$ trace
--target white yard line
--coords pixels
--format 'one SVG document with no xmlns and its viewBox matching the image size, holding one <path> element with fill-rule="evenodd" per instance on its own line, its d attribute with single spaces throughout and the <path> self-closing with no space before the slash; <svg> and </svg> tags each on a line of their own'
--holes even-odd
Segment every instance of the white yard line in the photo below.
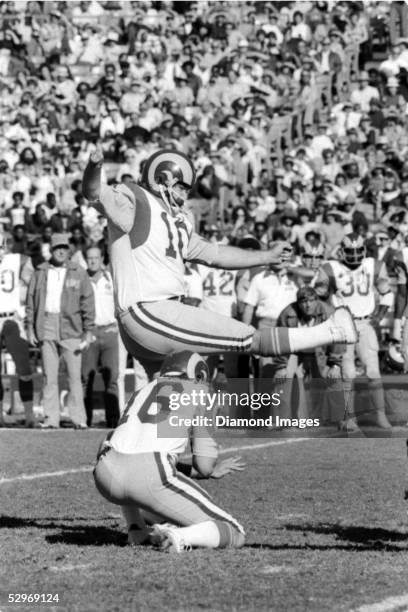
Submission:
<svg viewBox="0 0 408 612">
<path fill-rule="evenodd" d="M 23 481 L 28 481 L 46 478 L 63 476 L 69 474 L 83 473 L 92 471 L 94 466 L 84 466 L 82 467 L 51 472 L 42 472 L 30 474 L 21 474 L 17 476 L 0 478 L 0 485 Z M 311 439 L 313 438 L 293 438 L 285 440 L 276 440 L 263 443 L 248 445 L 223 448 L 219 452 L 219 454 L 225 454 L 231 452 L 238 452 L 250 450 L 255 450 L 275 446 L 300 442 Z"/>
<path fill-rule="evenodd" d="M 238 452 L 246 450 L 257 449 L 286 444 L 296 443 L 308 440 L 314 439 L 316 438 L 308 438 L 291 438 L 283 440 L 276 440 L 263 443 L 242 446 L 230 447 L 220 449 L 219 454 L 224 454 L 230 452 Z"/>
<path fill-rule="evenodd" d="M 29 474 L 21 474 L 15 477 L 7 478 L 0 478 L 0 485 L 18 481 L 23 480 L 35 480 L 41 478 L 55 477 L 62 476 L 67 474 L 71 474 L 87 472 L 91 471 L 93 468 L 93 466 L 84 466 L 82 467 L 51 472 L 44 472 Z"/>
<path fill-rule="evenodd" d="M 359 607 L 354 609 L 353 612 L 405 612 L 408 608 L 408 593 L 402 595 L 389 597 L 379 602 L 371 604 L 363 605 Z"/>
<path fill-rule="evenodd" d="M 87 569 L 91 567 L 92 567 L 92 563 L 89 563 L 85 564 L 81 564 L 73 565 L 71 564 L 59 566 L 52 566 L 48 569 L 53 572 L 57 572 L 78 571 L 82 571 L 83 569 Z"/>
</svg>

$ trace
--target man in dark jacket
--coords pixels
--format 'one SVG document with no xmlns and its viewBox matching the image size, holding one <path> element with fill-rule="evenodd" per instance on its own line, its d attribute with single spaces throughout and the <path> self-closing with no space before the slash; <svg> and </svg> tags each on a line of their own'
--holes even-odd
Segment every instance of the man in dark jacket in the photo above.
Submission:
<svg viewBox="0 0 408 612">
<path fill-rule="evenodd" d="M 51 257 L 50 261 L 40 265 L 33 275 L 28 289 L 26 310 L 27 316 L 27 330 L 29 342 L 34 345 L 40 344 L 45 378 L 43 397 L 45 421 L 43 426 L 47 428 L 55 428 L 59 426 L 59 394 L 58 381 L 59 357 L 63 357 L 66 363 L 69 394 L 68 405 L 72 422 L 76 428 L 86 428 L 86 419 L 81 380 L 81 370 L 82 352 L 92 343 L 95 318 L 95 307 L 93 290 L 87 272 L 78 265 L 68 260 L 70 246 L 67 234 L 54 234 L 51 239 Z"/>
</svg>

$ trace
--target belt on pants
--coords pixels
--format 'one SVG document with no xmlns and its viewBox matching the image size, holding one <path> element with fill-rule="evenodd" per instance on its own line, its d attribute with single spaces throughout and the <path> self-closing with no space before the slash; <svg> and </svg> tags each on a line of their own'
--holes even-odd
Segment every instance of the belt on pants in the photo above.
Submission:
<svg viewBox="0 0 408 612">
<path fill-rule="evenodd" d="M 111 323 L 106 325 L 96 325 L 96 330 L 98 330 L 106 332 L 110 331 L 114 332 L 118 331 L 118 328 L 116 322 Z"/>
<path fill-rule="evenodd" d="M 155 300 L 150 302 L 142 301 L 143 302 L 138 302 L 138 304 L 145 304 L 154 303 L 158 301 L 175 301 L 182 302 L 185 296 L 183 295 L 179 295 L 181 296 L 175 296 L 167 298 L 164 300 Z"/>
</svg>

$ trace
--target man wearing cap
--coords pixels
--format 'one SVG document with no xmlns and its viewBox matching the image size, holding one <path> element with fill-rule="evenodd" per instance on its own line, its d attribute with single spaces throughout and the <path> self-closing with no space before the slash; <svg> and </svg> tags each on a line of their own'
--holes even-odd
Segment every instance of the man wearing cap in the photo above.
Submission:
<svg viewBox="0 0 408 612">
<path fill-rule="evenodd" d="M 40 265 L 31 278 L 28 290 L 26 307 L 28 339 L 31 344 L 40 345 L 45 379 L 43 394 L 43 402 L 45 421 L 43 427 L 48 428 L 59 428 L 59 395 L 58 380 L 59 358 L 63 357 L 66 363 L 69 394 L 68 406 L 74 427 L 82 429 L 86 428 L 86 419 L 81 380 L 81 368 L 82 352 L 92 343 L 95 324 L 95 306 L 93 290 L 87 272 L 77 264 L 68 261 L 70 245 L 67 234 L 54 234 L 51 238 L 51 260 Z"/>
<path fill-rule="evenodd" d="M 374 98 L 379 99 L 380 97 L 378 89 L 369 85 L 369 76 L 367 71 L 361 71 L 358 79 L 359 87 L 351 93 L 350 99 L 353 104 L 359 104 L 362 111 L 365 112 L 370 112 L 370 100 Z"/>
</svg>

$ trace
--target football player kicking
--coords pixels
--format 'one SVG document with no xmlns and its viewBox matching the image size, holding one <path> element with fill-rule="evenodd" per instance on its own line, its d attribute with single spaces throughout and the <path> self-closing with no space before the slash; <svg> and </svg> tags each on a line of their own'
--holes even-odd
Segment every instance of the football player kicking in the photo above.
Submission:
<svg viewBox="0 0 408 612">
<path fill-rule="evenodd" d="M 342 357 L 342 374 L 346 394 L 347 418 L 343 425 L 349 432 L 357 428 L 354 409 L 354 381 L 356 377 L 355 352 L 365 367 L 368 380 L 369 397 L 374 410 L 363 415 L 372 425 L 386 429 L 391 427 L 385 413 L 385 399 L 379 364 L 379 346 L 374 324 L 382 319 L 387 311 L 393 304 L 393 297 L 385 264 L 371 257 L 367 257 L 364 239 L 356 234 L 347 234 L 341 243 L 338 253 L 339 260 L 329 260 L 321 266 L 313 283 L 320 297 L 328 297 L 335 308 L 341 304 L 348 306 L 354 317 L 359 334 L 357 344 L 348 346 Z"/>
<path fill-rule="evenodd" d="M 30 428 L 35 426 L 35 420 L 33 410 L 33 379 L 29 351 L 29 345 L 24 336 L 23 324 L 25 313 L 24 307 L 27 289 L 33 270 L 31 259 L 26 256 L 9 252 L 7 243 L 4 234 L 0 234 L 0 345 L 5 347 L 15 363 L 20 397 L 24 407 L 25 415 L 25 426 Z M 3 399 L 4 391 L 0 373 L 0 427 L 4 425 L 3 408 Z"/>
<path fill-rule="evenodd" d="M 276 242 L 269 251 L 250 251 L 209 242 L 195 233 L 182 207 L 195 181 L 195 169 L 190 159 L 178 151 L 160 150 L 147 159 L 143 166 L 141 186 L 135 183 L 103 186 L 100 179 L 104 156 L 98 148 L 91 156 L 83 177 L 83 194 L 108 220 L 111 265 L 119 327 L 125 346 L 132 355 L 140 360 L 149 374 L 157 371 L 165 355 L 189 349 L 206 355 L 231 351 L 248 352 L 265 356 L 288 354 L 336 342 L 354 343 L 357 338 L 355 326 L 347 308 L 339 308 L 325 323 L 313 328 L 296 329 L 276 328 L 259 331 L 239 321 L 181 303 L 184 290 L 184 261 L 191 261 L 226 270 L 246 268 L 288 261 L 292 249 L 287 242 Z"/>
<path fill-rule="evenodd" d="M 205 401 L 194 404 L 192 400 L 175 409 L 174 396 L 209 390 L 207 364 L 198 354 L 185 351 L 167 357 L 162 364 L 159 378 L 150 383 L 131 398 L 117 428 L 107 436 L 101 447 L 94 474 L 97 489 L 110 502 L 121 505 L 128 527 L 128 542 L 133 545 L 151 543 L 168 552 L 183 552 L 192 547 L 216 548 L 243 547 L 245 538 L 243 527 L 231 516 L 213 502 L 206 491 L 184 473 L 204 478 L 220 477 L 232 471 L 241 471 L 244 467 L 239 457 L 217 462 L 217 444 L 213 437 L 213 413 L 206 408 Z M 185 450 L 190 440 L 192 453 L 192 465 L 177 463 L 178 458 Z"/>
</svg>

